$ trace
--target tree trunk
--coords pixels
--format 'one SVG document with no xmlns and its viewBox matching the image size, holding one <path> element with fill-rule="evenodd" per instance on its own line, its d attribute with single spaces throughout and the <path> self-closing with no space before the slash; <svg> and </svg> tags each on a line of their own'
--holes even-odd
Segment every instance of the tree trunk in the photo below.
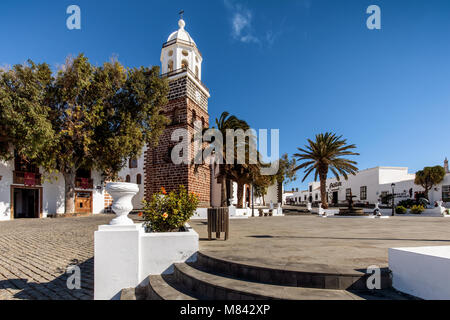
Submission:
<svg viewBox="0 0 450 320">
<path fill-rule="evenodd" d="M 282 204 L 283 202 L 283 182 L 278 182 L 278 186 L 277 191 L 278 191 L 277 198 L 277 202 Z"/>
<path fill-rule="evenodd" d="M 225 176 L 223 175 L 222 174 L 221 181 L 221 207 L 227 207 L 227 194 L 226 183 L 227 181 Z"/>
<path fill-rule="evenodd" d="M 327 169 L 323 168 L 324 169 L 319 169 L 320 184 L 320 188 L 322 207 L 324 209 L 328 209 L 328 201 L 326 193 L 326 184 L 328 168 Z"/>
<path fill-rule="evenodd" d="M 69 170 L 69 172 L 67 172 L 63 173 L 64 178 L 65 182 L 65 214 L 71 214 L 75 213 L 75 185 L 76 171 L 74 170 Z"/>
<path fill-rule="evenodd" d="M 237 195 L 238 205 L 237 207 L 241 209 L 243 208 L 243 202 L 244 194 L 243 196 L 244 190 L 244 184 L 243 184 L 239 182 L 236 184 L 238 184 Z"/>
</svg>

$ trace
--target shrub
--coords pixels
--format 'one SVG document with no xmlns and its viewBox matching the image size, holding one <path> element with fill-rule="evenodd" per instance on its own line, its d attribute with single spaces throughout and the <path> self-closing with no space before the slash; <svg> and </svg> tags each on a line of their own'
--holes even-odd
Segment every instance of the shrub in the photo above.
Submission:
<svg viewBox="0 0 450 320">
<path fill-rule="evenodd" d="M 420 205 L 415 205 L 411 207 L 411 213 L 414 214 L 419 214 L 423 213 L 425 209 L 424 206 Z"/>
<path fill-rule="evenodd" d="M 415 205 L 418 205 L 418 202 L 416 200 L 410 199 L 406 199 L 408 200 L 403 200 L 398 203 L 398 206 L 401 206 L 407 208 L 407 209 L 410 208 Z"/>
<path fill-rule="evenodd" d="M 147 232 L 178 232 L 193 215 L 199 203 L 199 196 L 193 193 L 189 193 L 184 186 L 180 186 L 178 190 L 167 193 L 163 187 L 160 193 L 154 194 L 149 202 L 144 202 L 144 209 L 145 225 Z"/>
<path fill-rule="evenodd" d="M 406 214 L 407 210 L 408 209 L 403 206 L 397 206 L 395 210 L 396 213 L 399 214 Z"/>
</svg>

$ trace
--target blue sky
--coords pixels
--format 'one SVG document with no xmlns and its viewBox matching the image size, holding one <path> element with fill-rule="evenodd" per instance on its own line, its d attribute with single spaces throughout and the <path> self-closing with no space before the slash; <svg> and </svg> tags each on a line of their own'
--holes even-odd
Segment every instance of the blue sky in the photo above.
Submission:
<svg viewBox="0 0 450 320">
<path fill-rule="evenodd" d="M 178 10 L 185 9 L 186 29 L 195 40 L 204 58 L 202 79 L 211 90 L 210 113 L 212 120 L 226 110 L 246 120 L 255 128 L 280 128 L 280 152 L 292 154 L 318 132 L 334 131 L 358 146 L 360 169 L 378 166 L 408 166 L 413 172 L 429 165 L 442 164 L 445 156 L 450 156 L 450 1 L 424 0 L 283 0 L 226 1 L 220 0 L 173 1 L 64 0 L 40 1 L 1 0 L 0 5 L 0 65 L 13 65 L 30 59 L 56 66 L 64 61 L 66 55 L 83 52 L 97 65 L 116 55 L 125 66 L 159 65 L 161 46 L 171 32 L 177 30 Z M 66 28 L 66 8 L 72 4 L 80 5 L 82 13 L 82 30 L 70 31 Z M 374 3 L 381 8 L 382 30 L 368 30 L 366 26 L 366 8 Z M 299 173 L 299 180 L 292 187 L 304 187 Z"/>
</svg>

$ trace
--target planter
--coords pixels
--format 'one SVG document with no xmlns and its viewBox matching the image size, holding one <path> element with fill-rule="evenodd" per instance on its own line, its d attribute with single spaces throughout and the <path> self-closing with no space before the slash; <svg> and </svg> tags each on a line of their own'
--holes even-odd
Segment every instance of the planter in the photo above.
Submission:
<svg viewBox="0 0 450 320">
<path fill-rule="evenodd" d="M 132 201 L 133 197 L 139 192 L 139 188 L 137 184 L 128 183 L 120 182 L 114 182 L 112 183 L 108 183 L 106 187 L 106 191 L 110 194 L 113 199 L 113 203 L 111 207 L 112 211 L 116 214 L 116 218 L 110 221 L 110 225 L 132 225 L 135 223 L 127 217 L 129 213 L 133 210 L 133 206 Z"/>
<path fill-rule="evenodd" d="M 186 232 L 145 233 L 142 224 L 124 226 L 120 225 L 109 225 L 99 226 L 99 230 L 95 232 L 94 279 L 94 300 L 103 300 L 119 299 L 121 290 L 127 288 L 134 288 L 144 283 L 149 275 L 172 274 L 175 263 L 196 262 L 199 245 L 199 235 L 186 224 Z"/>
</svg>

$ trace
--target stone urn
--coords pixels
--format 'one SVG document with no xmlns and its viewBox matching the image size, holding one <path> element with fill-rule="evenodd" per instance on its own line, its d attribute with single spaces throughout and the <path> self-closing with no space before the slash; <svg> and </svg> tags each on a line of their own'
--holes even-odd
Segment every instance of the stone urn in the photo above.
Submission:
<svg viewBox="0 0 450 320">
<path fill-rule="evenodd" d="M 107 183 L 106 190 L 109 193 L 113 199 L 112 210 L 116 215 L 115 219 L 111 220 L 110 225 L 133 225 L 134 223 L 131 219 L 127 217 L 129 213 L 133 210 L 133 206 L 132 201 L 133 197 L 139 192 L 139 188 L 137 184 L 120 182 Z"/>
</svg>

